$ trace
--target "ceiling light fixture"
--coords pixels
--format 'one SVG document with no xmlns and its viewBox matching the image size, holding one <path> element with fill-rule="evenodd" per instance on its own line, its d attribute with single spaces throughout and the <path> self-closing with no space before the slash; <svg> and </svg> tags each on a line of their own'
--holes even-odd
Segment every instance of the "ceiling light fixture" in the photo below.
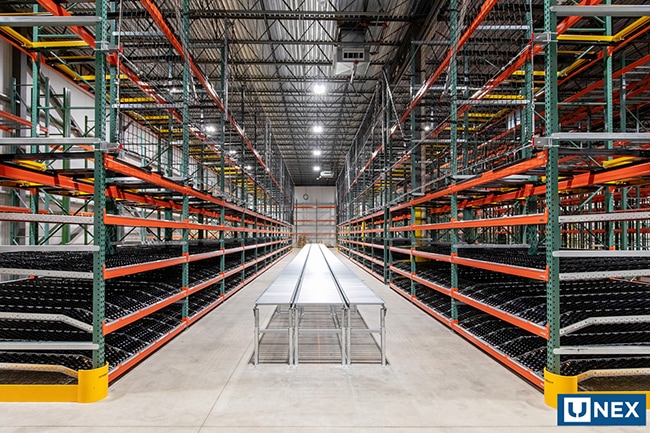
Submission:
<svg viewBox="0 0 650 433">
<path fill-rule="evenodd" d="M 318 83 L 313 86 L 312 90 L 314 94 L 321 95 L 325 93 L 326 89 L 324 84 Z"/>
<path fill-rule="evenodd" d="M 431 129 L 429 125 L 425 125 L 427 126 L 424 126 L 424 131 L 428 132 Z"/>
<path fill-rule="evenodd" d="M 250 165 L 246 165 L 245 168 L 245 170 L 250 171 L 252 168 L 252 166 Z"/>
<path fill-rule="evenodd" d="M 313 170 L 319 172 L 321 169 L 321 167 L 319 166 L 315 166 L 314 165 Z"/>
<path fill-rule="evenodd" d="M 320 156 L 322 153 L 322 151 L 318 149 L 314 149 L 316 150 L 313 150 L 313 155 L 316 156 Z"/>
<path fill-rule="evenodd" d="M 323 132 L 323 126 L 321 125 L 314 125 L 313 128 L 313 132 L 317 134 L 319 134 Z"/>
<path fill-rule="evenodd" d="M 229 150 L 228 154 L 229 153 L 231 155 L 233 155 L 237 153 L 237 151 L 235 150 Z"/>
<path fill-rule="evenodd" d="M 205 131 L 209 133 L 213 133 L 216 132 L 216 127 L 212 125 L 208 125 L 207 127 L 206 125 Z"/>
</svg>

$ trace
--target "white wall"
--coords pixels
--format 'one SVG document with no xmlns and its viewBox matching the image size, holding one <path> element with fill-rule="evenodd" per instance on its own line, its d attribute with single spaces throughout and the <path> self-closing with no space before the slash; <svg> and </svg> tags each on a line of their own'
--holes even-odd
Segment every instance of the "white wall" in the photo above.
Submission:
<svg viewBox="0 0 650 433">
<path fill-rule="evenodd" d="M 296 208 L 294 214 L 294 224 L 296 228 L 296 242 L 299 236 L 304 236 L 308 242 L 322 243 L 331 246 L 335 246 L 336 242 L 336 238 L 335 234 L 336 228 L 336 187 L 315 187 L 297 186 L 295 189 L 295 202 Z"/>
</svg>

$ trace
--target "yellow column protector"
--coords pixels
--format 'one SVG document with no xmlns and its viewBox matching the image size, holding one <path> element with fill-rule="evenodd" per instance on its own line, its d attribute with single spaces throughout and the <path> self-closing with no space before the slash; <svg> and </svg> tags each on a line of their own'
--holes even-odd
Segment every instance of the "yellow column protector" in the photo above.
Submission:
<svg viewBox="0 0 650 433">
<path fill-rule="evenodd" d="M 57 385 L 47 384 L 39 385 L 11 384 L 0 385 L 0 401 L 5 402 L 72 402 L 87 403 L 99 401 L 108 395 L 108 363 L 102 367 L 90 370 L 82 370 L 78 371 L 78 385 Z"/>
</svg>

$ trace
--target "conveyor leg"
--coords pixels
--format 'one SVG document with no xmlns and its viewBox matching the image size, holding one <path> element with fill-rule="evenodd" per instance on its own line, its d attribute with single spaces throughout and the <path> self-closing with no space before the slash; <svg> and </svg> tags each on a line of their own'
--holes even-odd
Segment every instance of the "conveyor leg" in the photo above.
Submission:
<svg viewBox="0 0 650 433">
<path fill-rule="evenodd" d="M 254 333 L 254 364 L 256 367 L 259 363 L 259 341 L 260 337 L 259 320 L 259 311 L 257 307 L 254 307 L 253 311 L 254 315 L 255 322 Z"/>
<path fill-rule="evenodd" d="M 347 308 L 343 308 L 342 312 L 342 316 L 340 325 L 341 339 L 341 347 L 342 365 L 348 365 L 349 361 L 347 348 L 348 346 L 348 334 L 347 336 L 348 328 L 348 323 L 347 321 L 349 316 L 349 312 Z"/>
<path fill-rule="evenodd" d="M 352 311 L 350 308 L 347 312 L 347 325 L 346 334 L 347 332 L 346 339 L 346 345 L 347 365 L 351 365 L 351 319 Z"/>
<path fill-rule="evenodd" d="M 294 322 L 295 308 L 289 308 L 288 312 L 289 316 L 288 334 L 289 344 L 289 366 L 294 366 L 295 359 L 294 358 L 294 333 L 295 335 L 294 326 Z"/>
<path fill-rule="evenodd" d="M 293 326 L 294 338 L 294 361 L 293 365 L 296 366 L 299 364 L 299 328 L 300 318 L 302 313 L 300 309 L 296 308 L 294 311 L 294 322 Z"/>
<path fill-rule="evenodd" d="M 380 313 L 380 336 L 381 354 L 381 358 L 382 366 L 386 366 L 386 339 L 385 320 L 387 309 L 382 306 Z"/>
</svg>

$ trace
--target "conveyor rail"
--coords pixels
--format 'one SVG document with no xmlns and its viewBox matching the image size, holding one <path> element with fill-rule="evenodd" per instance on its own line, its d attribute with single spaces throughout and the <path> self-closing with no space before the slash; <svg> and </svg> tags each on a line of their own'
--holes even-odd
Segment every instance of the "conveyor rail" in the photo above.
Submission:
<svg viewBox="0 0 650 433">
<path fill-rule="evenodd" d="M 294 354 L 293 345 L 294 340 L 293 335 L 294 330 L 292 309 L 303 277 L 303 275 L 311 249 L 311 245 L 304 247 L 301 251 L 274 281 L 260 296 L 256 301 L 253 309 L 255 322 L 254 361 L 256 366 L 259 362 L 259 346 L 260 334 L 274 332 L 286 332 L 288 336 L 289 346 L 289 363 L 293 365 L 293 358 Z M 276 328 L 272 329 L 268 328 L 260 328 L 259 317 L 259 307 L 265 305 L 276 306 L 276 310 L 286 306 L 289 313 L 289 323 L 288 328 Z"/>
</svg>

